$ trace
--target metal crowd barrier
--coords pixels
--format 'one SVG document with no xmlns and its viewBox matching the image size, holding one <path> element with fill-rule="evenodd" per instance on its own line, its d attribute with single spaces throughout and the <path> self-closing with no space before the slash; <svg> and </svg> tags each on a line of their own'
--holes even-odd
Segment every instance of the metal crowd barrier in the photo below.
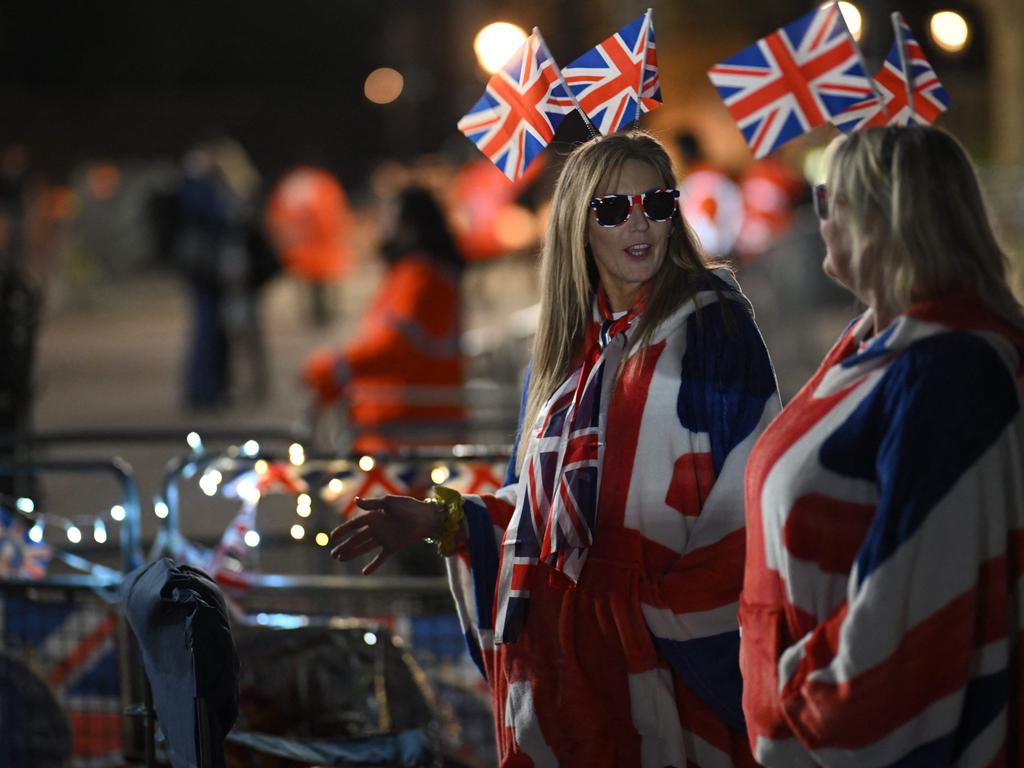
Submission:
<svg viewBox="0 0 1024 768">
<path fill-rule="evenodd" d="M 65 474 L 102 476 L 114 479 L 119 493 L 120 523 L 115 529 L 119 538 L 120 568 L 107 567 L 45 542 L 47 526 L 73 538 L 77 529 L 74 519 L 57 515 L 42 497 L 37 501 L 27 497 L 12 500 L 11 509 L 4 511 L 5 529 L 2 545 L 7 558 L 6 577 L 0 578 L 0 721 L 4 732 L 0 741 L 0 765 L 15 767 L 69 766 L 73 768 L 100 768 L 123 765 L 124 644 L 116 601 L 122 572 L 141 562 L 139 492 L 130 466 L 122 460 L 52 459 L 0 464 L 0 475 L 28 477 L 39 483 L 41 475 Z M 48 557 L 61 564 L 67 572 L 38 577 Z"/>
<path fill-rule="evenodd" d="M 116 601 L 122 574 L 146 560 L 168 554 L 184 562 L 221 549 L 221 583 L 230 601 L 238 610 L 240 632 L 323 629 L 339 633 L 361 625 L 395 641 L 431 692 L 436 730 L 451 765 L 482 766 L 493 763 L 493 730 L 484 683 L 469 660 L 438 558 L 427 545 L 381 575 L 364 577 L 333 563 L 315 537 L 337 522 L 336 510 L 351 507 L 351 496 L 385 492 L 423 493 L 435 481 L 478 492 L 500 484 L 506 452 L 502 447 L 458 446 L 453 449 L 414 449 L 383 457 L 308 455 L 291 434 L 258 434 L 263 445 L 289 444 L 286 454 L 257 450 L 246 443 L 211 452 L 196 440 L 193 452 L 170 459 L 155 506 L 146 512 L 162 518 L 148 558 L 143 558 L 140 492 L 130 466 L 119 459 L 44 458 L 0 465 L 0 473 L 34 477 L 55 473 L 90 474 L 116 479 L 120 512 L 117 567 L 99 565 L 55 545 L 53 563 L 62 562 L 64 574 L 53 569 L 44 577 L 0 577 L 0 717 L 5 735 L 0 741 L 0 766 L 66 765 L 77 768 L 131 765 L 145 761 L 142 721 L 124 715 L 126 708 L 142 701 L 144 672 Z M 259 506 L 278 504 L 273 514 L 260 511 L 259 546 L 250 546 L 244 535 L 227 548 L 223 536 L 190 542 L 181 531 L 212 512 L 204 507 L 234 481 L 234 504 L 244 505 L 245 479 L 259 482 L 259 469 L 269 476 L 302 481 L 278 494 L 265 487 Z M 72 442 L 90 446 L 122 442 L 178 442 L 184 438 L 178 430 L 50 434 L 32 442 L 36 448 Z M 48 511 L 44 501 L 35 512 L 18 512 L 23 528 Z M 238 435 L 238 430 L 204 431 L 207 444 Z M 263 549 L 271 555 L 255 568 L 245 562 L 247 553 Z M 195 489 L 214 472 L 221 476 L 212 495 Z M 302 523 L 309 529 L 300 541 L 289 528 Z M 226 524 L 232 510 L 221 506 Z"/>
<path fill-rule="evenodd" d="M 451 449 L 410 449 L 387 456 L 306 456 L 297 445 L 286 456 L 267 452 L 252 453 L 194 452 L 170 460 L 156 507 L 163 520 L 151 558 L 167 554 L 179 561 L 206 557 L 197 563 L 214 574 L 249 626 L 283 630 L 327 627 L 355 621 L 382 628 L 412 655 L 436 694 L 437 717 L 447 755 L 457 755 L 464 765 L 486 766 L 494 762 L 493 733 L 488 696 L 482 678 L 469 658 L 443 573 L 443 564 L 429 545 L 370 577 L 330 561 L 323 538 L 344 512 L 351 510 L 354 496 L 387 493 L 424 494 L 432 483 L 443 483 L 476 493 L 500 487 L 507 459 L 506 447 L 462 446 Z M 221 540 L 198 547 L 181 533 L 208 514 L 208 503 L 227 492 L 241 508 Z M 276 562 L 307 567 L 305 573 L 270 572 L 265 568 L 251 569 L 247 558 L 266 547 L 301 552 L 297 558 L 278 558 Z M 259 508 L 275 499 L 286 502 L 265 520 Z M 301 538 L 295 536 L 295 526 L 303 527 Z"/>
</svg>

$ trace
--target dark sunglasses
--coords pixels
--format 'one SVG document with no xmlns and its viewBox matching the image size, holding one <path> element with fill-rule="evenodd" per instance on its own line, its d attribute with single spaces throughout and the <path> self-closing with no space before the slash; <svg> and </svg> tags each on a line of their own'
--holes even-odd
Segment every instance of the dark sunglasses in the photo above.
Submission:
<svg viewBox="0 0 1024 768">
<path fill-rule="evenodd" d="M 617 194 L 598 197 L 591 200 L 589 206 L 594 213 L 596 221 L 600 226 L 608 228 L 620 226 L 628 220 L 635 205 L 640 204 L 644 214 L 650 221 L 663 222 L 673 217 L 677 209 L 676 199 L 680 196 L 678 189 L 656 189 L 634 195 Z"/>
<path fill-rule="evenodd" d="M 829 219 L 829 192 L 827 186 L 823 184 L 818 184 L 813 187 L 813 204 L 814 210 L 818 218 L 823 221 Z"/>
</svg>

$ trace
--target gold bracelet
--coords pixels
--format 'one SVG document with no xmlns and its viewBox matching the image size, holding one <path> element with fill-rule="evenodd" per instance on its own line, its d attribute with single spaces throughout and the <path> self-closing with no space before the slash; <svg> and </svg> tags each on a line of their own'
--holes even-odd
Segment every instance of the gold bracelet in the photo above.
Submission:
<svg viewBox="0 0 1024 768">
<path fill-rule="evenodd" d="M 463 497 L 460 493 L 452 489 L 442 486 L 434 486 L 433 491 L 434 496 L 432 500 L 440 509 L 440 514 L 437 534 L 427 540 L 436 545 L 439 554 L 446 557 L 453 555 L 458 551 L 459 537 L 464 517 Z"/>
</svg>

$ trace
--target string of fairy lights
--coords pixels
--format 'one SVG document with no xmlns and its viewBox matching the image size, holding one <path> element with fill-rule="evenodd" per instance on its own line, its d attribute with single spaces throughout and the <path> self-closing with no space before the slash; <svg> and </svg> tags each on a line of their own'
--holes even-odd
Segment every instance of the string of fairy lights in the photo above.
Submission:
<svg viewBox="0 0 1024 768">
<path fill-rule="evenodd" d="M 193 481 L 204 496 L 234 499 L 255 508 L 266 494 L 285 493 L 295 495 L 294 520 L 284 525 L 289 537 L 296 542 L 310 541 L 318 547 L 329 545 L 328 531 L 317 529 L 317 518 L 314 514 L 314 496 L 340 513 L 351 503 L 351 495 L 408 490 L 412 487 L 423 488 L 430 484 L 443 484 L 458 473 L 453 463 L 472 458 L 453 452 L 453 462 L 416 459 L 390 462 L 382 467 L 374 457 L 309 459 L 306 448 L 296 441 L 288 446 L 286 461 L 260 455 L 262 448 L 257 440 L 249 440 L 220 452 L 207 452 L 202 436 L 197 432 L 191 432 L 184 438 L 190 452 L 183 460 L 179 471 L 181 481 Z M 119 529 L 129 514 L 124 504 L 116 503 L 96 514 L 66 515 L 40 509 L 32 498 L 24 496 L 14 500 L 13 506 L 26 529 L 25 538 L 34 545 L 48 545 L 53 548 L 114 545 L 119 539 Z M 165 526 L 172 511 L 168 499 L 158 495 L 152 502 L 152 514 Z M 255 527 L 243 533 L 242 540 L 250 548 L 260 547 L 262 536 Z M 372 485 L 373 478 L 379 478 L 387 483 L 376 489 Z"/>
</svg>

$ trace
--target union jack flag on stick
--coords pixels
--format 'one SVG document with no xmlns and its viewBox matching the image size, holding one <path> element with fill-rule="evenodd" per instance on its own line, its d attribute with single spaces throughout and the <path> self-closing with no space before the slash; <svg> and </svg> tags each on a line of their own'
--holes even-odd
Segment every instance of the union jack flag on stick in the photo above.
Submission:
<svg viewBox="0 0 1024 768">
<path fill-rule="evenodd" d="M 459 122 L 457 127 L 511 180 L 519 180 L 533 160 L 553 139 L 555 132 L 567 113 L 576 107 L 564 83 L 561 74 L 538 29 L 534 28 L 532 33 L 506 64 L 491 77 L 481 98 Z"/>
<path fill-rule="evenodd" d="M 814 11 L 779 29 L 710 69 L 708 75 L 757 158 L 763 157 L 782 144 L 825 123 L 854 106 L 876 97 L 871 79 L 866 74 L 859 51 L 835 2 Z"/>
<path fill-rule="evenodd" d="M 570 63 L 563 71 L 566 84 L 581 109 L 602 134 L 609 134 L 628 127 L 639 120 L 639 116 L 660 106 L 661 97 L 651 8 L 645 14 L 635 19 L 611 36 Z"/>
<path fill-rule="evenodd" d="M 835 125 L 845 132 L 864 128 L 891 125 L 930 124 L 949 107 L 950 99 L 905 20 L 899 12 L 893 12 L 894 41 L 882 66 L 874 78 L 882 103 L 866 109 L 857 104 L 835 119 Z"/>
</svg>

